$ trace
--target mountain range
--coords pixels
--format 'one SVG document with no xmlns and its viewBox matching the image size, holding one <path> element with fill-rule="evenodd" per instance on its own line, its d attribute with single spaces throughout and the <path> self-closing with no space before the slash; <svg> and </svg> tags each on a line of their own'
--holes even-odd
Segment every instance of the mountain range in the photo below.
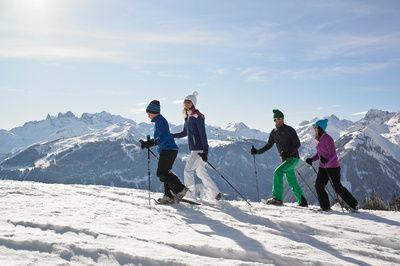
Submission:
<svg viewBox="0 0 400 266">
<path fill-rule="evenodd" d="M 153 125 L 149 123 L 137 123 L 132 120 L 104 112 L 93 114 L 84 113 L 78 118 L 71 111 L 54 116 L 48 115 L 45 120 L 28 122 L 22 126 L 9 130 L 0 130 L 0 179 L 26 180 L 53 183 L 93 184 L 146 189 L 148 185 L 147 168 L 147 152 L 140 149 L 139 140 L 153 134 Z M 342 171 L 342 182 L 356 197 L 361 202 L 364 195 L 375 189 L 378 195 L 389 201 L 395 192 L 400 192 L 400 112 L 394 113 L 377 110 L 369 110 L 363 119 L 356 122 L 340 119 L 334 115 L 327 117 L 329 121 L 327 131 L 335 140 Z M 250 154 L 251 144 L 258 148 L 265 145 L 269 133 L 249 128 L 243 123 L 232 123 L 224 127 L 206 126 L 210 148 L 209 161 L 236 187 L 247 197 L 257 201 L 253 158 Z M 275 148 L 263 154 L 256 156 L 256 162 L 261 198 L 270 197 L 273 171 L 281 161 Z M 294 127 L 298 134 L 302 144 L 300 153 L 302 160 L 316 152 L 312 126 L 319 117 L 309 121 L 305 121 Z M 297 168 L 300 173 L 299 182 L 310 203 L 316 203 L 315 191 L 310 191 L 304 181 L 313 189 L 315 174 L 309 165 L 301 161 Z M 186 139 L 177 140 L 180 152 L 172 170 L 182 178 L 186 158 L 189 152 Z M 235 193 L 226 182 L 210 169 L 209 172 L 226 198 L 238 198 Z M 161 183 L 155 175 L 156 159 L 151 157 L 151 191 L 162 191 Z M 285 201 L 294 201 L 292 193 L 285 184 Z M 180 132 L 183 126 L 170 124 L 171 132 Z M 197 180 L 201 197 L 207 197 L 207 193 Z"/>
</svg>

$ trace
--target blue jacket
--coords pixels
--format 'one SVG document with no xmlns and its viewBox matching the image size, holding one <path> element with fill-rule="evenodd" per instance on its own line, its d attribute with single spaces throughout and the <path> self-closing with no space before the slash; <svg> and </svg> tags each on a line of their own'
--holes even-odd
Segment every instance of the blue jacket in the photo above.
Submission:
<svg viewBox="0 0 400 266">
<path fill-rule="evenodd" d="M 172 137 L 177 138 L 182 138 L 187 136 L 188 138 L 189 150 L 201 150 L 207 152 L 209 148 L 206 134 L 205 125 L 205 116 L 195 109 L 192 109 L 191 113 L 185 120 L 183 131 L 179 133 L 172 134 Z"/>
<path fill-rule="evenodd" d="M 167 120 L 160 114 L 159 114 L 150 121 L 155 123 L 154 132 L 154 139 L 158 141 L 158 150 L 157 150 L 159 153 L 164 150 L 178 150 L 178 147 L 170 133 L 169 126 Z"/>
</svg>

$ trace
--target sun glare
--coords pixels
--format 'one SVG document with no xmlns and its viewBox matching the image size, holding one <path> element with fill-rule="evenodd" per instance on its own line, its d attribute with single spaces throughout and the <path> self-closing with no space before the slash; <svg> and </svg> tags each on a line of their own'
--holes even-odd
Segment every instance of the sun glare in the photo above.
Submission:
<svg viewBox="0 0 400 266">
<path fill-rule="evenodd" d="M 45 0 L 27 0 L 26 2 L 31 8 L 40 9 L 44 9 L 46 5 L 45 5 L 47 1 Z"/>
</svg>

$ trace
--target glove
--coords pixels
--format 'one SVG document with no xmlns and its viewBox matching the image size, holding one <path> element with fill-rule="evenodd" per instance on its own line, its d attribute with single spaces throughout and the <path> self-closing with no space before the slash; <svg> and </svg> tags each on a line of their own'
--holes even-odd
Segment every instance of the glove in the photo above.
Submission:
<svg viewBox="0 0 400 266">
<path fill-rule="evenodd" d="M 322 156 L 320 156 L 320 161 L 324 164 L 328 163 L 328 159 Z"/>
<path fill-rule="evenodd" d="M 142 149 L 147 148 L 149 148 L 153 146 L 158 145 L 158 141 L 153 140 L 155 139 L 151 139 L 147 141 L 140 140 L 141 146 Z"/>
<path fill-rule="evenodd" d="M 200 156 L 204 162 L 207 162 L 208 160 L 208 151 L 203 151 L 202 153 L 198 153 L 199 157 Z"/>
<path fill-rule="evenodd" d="M 306 161 L 307 164 L 312 165 L 313 161 L 313 159 L 311 158 L 307 158 Z"/>
<path fill-rule="evenodd" d="M 258 154 L 258 150 L 252 145 L 251 152 L 252 155 Z"/>
<path fill-rule="evenodd" d="M 282 151 L 281 154 L 282 159 L 285 160 L 289 158 L 290 158 L 290 153 L 285 151 Z"/>
<path fill-rule="evenodd" d="M 139 141 L 141 145 L 141 146 L 142 151 L 145 147 L 146 149 L 146 142 L 142 140 L 139 140 Z"/>
</svg>

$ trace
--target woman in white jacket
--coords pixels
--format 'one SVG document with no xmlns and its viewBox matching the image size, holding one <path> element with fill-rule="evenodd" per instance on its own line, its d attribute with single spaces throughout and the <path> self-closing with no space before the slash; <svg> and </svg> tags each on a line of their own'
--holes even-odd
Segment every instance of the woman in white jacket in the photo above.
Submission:
<svg viewBox="0 0 400 266">
<path fill-rule="evenodd" d="M 184 99 L 184 106 L 183 113 L 185 120 L 183 131 L 179 133 L 171 134 L 175 138 L 179 138 L 188 137 L 188 143 L 191 153 L 184 170 L 184 180 L 185 186 L 189 188 L 189 190 L 186 195 L 188 197 L 195 198 L 195 193 L 194 172 L 196 171 L 197 176 L 201 179 L 204 185 L 211 195 L 211 197 L 218 200 L 221 198 L 221 194 L 215 183 L 208 174 L 205 167 L 208 157 L 208 144 L 205 127 L 205 116 L 198 110 L 195 107 L 197 103 L 197 97 L 198 94 L 195 90 L 192 94 L 187 95 Z"/>
</svg>

